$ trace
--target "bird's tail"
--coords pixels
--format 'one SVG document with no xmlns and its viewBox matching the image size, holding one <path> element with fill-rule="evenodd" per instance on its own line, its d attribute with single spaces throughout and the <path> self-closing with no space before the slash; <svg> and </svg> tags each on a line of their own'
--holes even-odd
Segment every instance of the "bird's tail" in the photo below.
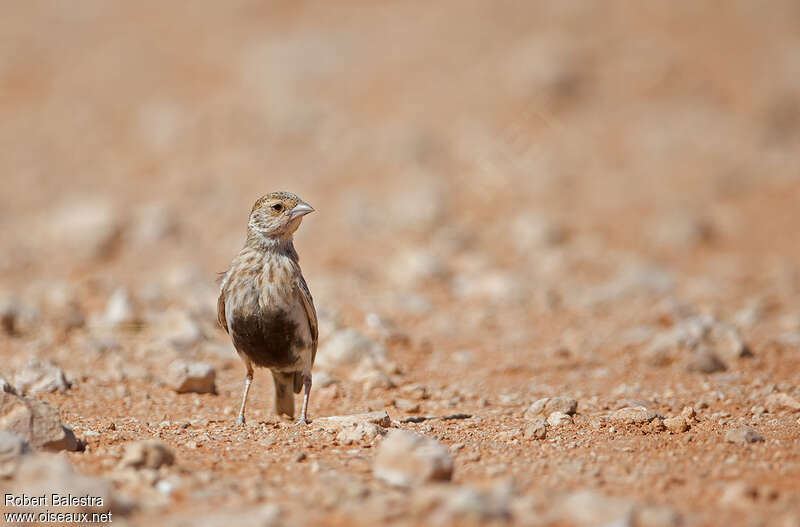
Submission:
<svg viewBox="0 0 800 527">
<path fill-rule="evenodd" d="M 272 372 L 275 389 L 275 410 L 277 414 L 284 414 L 291 418 L 294 418 L 294 381 L 295 373 Z"/>
</svg>

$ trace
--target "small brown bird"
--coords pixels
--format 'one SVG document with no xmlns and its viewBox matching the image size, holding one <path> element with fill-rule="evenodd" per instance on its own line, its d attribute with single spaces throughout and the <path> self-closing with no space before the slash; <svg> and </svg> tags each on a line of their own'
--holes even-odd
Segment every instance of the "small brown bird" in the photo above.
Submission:
<svg viewBox="0 0 800 527">
<path fill-rule="evenodd" d="M 230 335 L 237 353 L 245 363 L 246 377 L 242 401 L 237 423 L 245 424 L 244 412 L 255 366 L 269 368 L 272 373 L 276 394 L 275 411 L 294 417 L 294 394 L 305 388 L 301 414 L 298 424 L 307 422 L 307 409 L 312 382 L 311 370 L 315 357 L 318 338 L 318 323 L 312 297 L 300 269 L 298 255 L 293 245 L 293 235 L 305 215 L 315 210 L 290 192 L 274 192 L 258 199 L 253 206 L 249 218 L 246 242 L 223 277 L 218 302 L 218 318 L 221 325 Z"/>
</svg>

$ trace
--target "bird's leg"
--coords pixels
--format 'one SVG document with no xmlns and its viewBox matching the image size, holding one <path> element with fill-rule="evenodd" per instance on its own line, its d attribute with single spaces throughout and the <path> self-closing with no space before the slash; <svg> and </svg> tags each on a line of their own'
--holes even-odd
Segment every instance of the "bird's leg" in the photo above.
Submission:
<svg viewBox="0 0 800 527">
<path fill-rule="evenodd" d="M 307 415 L 307 410 L 309 399 L 310 392 L 312 384 L 312 377 L 310 372 L 305 374 L 303 379 L 304 389 L 304 393 L 301 414 L 299 419 L 296 425 L 304 424 L 308 424 Z"/>
<path fill-rule="evenodd" d="M 240 409 L 236 424 L 239 425 L 245 425 L 245 418 L 244 414 L 249 390 L 253 379 L 253 370 L 252 365 L 248 362 L 246 365 L 247 371 L 244 390 Z"/>
</svg>

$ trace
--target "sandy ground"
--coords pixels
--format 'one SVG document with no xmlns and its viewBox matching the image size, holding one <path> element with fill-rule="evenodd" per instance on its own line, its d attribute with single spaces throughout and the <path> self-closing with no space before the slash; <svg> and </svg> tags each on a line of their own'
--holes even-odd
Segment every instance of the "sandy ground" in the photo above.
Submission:
<svg viewBox="0 0 800 527">
<path fill-rule="evenodd" d="M 483 523 L 537 525 L 800 525 L 800 29 L 800 9 L 795 1 L 677 2 L 634 6 L 626 2 L 440 2 L 436 3 L 298 2 L 19 2 L 3 7 L 0 22 L 0 288 L 9 324 L 0 336 L 0 373 L 11 382 L 32 358 L 54 362 L 66 373 L 70 389 L 34 395 L 55 405 L 87 448 L 64 455 L 80 472 L 107 480 L 131 506 L 114 524 L 367 524 Z M 273 415 L 270 373 L 257 372 L 246 428 L 233 427 L 245 371 L 216 320 L 217 277 L 242 244 L 249 207 L 260 194 L 289 189 L 316 207 L 294 238 L 321 320 L 321 344 L 311 418 L 387 409 L 394 427 L 413 430 L 444 443 L 455 461 L 452 482 L 396 490 L 372 474 L 380 438 L 347 445 L 313 423 L 300 429 Z M 175 464 L 154 471 L 124 472 L 117 467 L 128 442 L 161 438 L 174 452 Z M 216 370 L 216 394 L 176 393 L 166 378 L 175 358 L 207 362 Z M 575 398 L 578 412 L 533 438 L 531 404 L 544 397 Z M 365 348 L 347 360 L 334 336 L 357 331 Z M 474 491 L 473 508 L 425 498 Z M 616 411 L 632 406 L 650 413 L 644 423 L 625 422 Z M 753 429 L 764 441 L 733 443 L 743 426 Z M 664 429 L 684 412 L 687 431 Z M 113 296 L 127 301 L 114 313 Z"/>
</svg>

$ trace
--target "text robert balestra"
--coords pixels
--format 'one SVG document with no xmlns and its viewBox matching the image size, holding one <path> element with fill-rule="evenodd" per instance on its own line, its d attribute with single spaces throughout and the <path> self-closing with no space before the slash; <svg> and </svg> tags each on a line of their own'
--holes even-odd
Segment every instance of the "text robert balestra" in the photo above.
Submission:
<svg viewBox="0 0 800 527">
<path fill-rule="evenodd" d="M 6 493 L 4 496 L 4 505 L 8 507 L 104 507 L 104 498 L 100 496 L 64 494 L 54 493 L 37 495 L 19 494 L 12 494 Z"/>
</svg>

